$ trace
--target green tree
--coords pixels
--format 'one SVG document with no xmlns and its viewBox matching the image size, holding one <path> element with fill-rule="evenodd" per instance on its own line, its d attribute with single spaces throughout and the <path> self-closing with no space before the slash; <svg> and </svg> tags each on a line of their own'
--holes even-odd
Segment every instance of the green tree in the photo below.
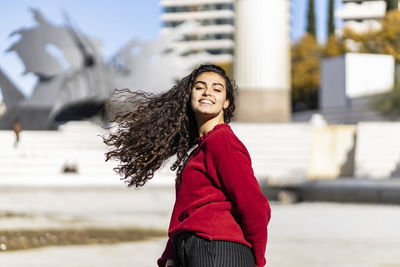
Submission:
<svg viewBox="0 0 400 267">
<path fill-rule="evenodd" d="M 328 13 L 328 37 L 334 34 L 335 30 L 334 19 L 334 0 L 329 0 Z"/>
<path fill-rule="evenodd" d="M 308 33 L 313 36 L 316 36 L 316 24 L 315 17 L 314 4 L 314 0 L 308 0 L 308 5 L 307 22 L 307 30 L 306 28 L 307 33 Z"/>
<path fill-rule="evenodd" d="M 387 12 L 393 10 L 397 10 L 398 8 L 398 0 L 385 0 L 386 4 L 386 10 Z"/>
</svg>

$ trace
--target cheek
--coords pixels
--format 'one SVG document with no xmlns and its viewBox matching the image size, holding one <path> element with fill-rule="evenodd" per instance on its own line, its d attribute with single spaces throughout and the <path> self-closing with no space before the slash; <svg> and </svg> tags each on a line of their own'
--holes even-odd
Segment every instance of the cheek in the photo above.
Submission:
<svg viewBox="0 0 400 267">
<path fill-rule="evenodd" d="M 227 99 L 227 98 L 226 94 L 224 94 L 220 96 L 219 101 L 221 104 L 222 102 L 222 106 L 225 107 Z"/>
</svg>

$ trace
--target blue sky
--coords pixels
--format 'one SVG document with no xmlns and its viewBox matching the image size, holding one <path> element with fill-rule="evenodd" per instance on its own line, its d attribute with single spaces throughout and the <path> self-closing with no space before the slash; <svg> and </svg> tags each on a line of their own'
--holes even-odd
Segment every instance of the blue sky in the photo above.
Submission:
<svg viewBox="0 0 400 267">
<path fill-rule="evenodd" d="M 298 40 L 304 33 L 306 28 L 307 6 L 309 0 L 291 0 L 291 39 L 294 41 Z M 317 37 L 319 42 L 323 44 L 326 39 L 327 32 L 328 10 L 328 0 L 314 0 L 315 4 L 315 11 L 317 22 L 316 29 L 317 27 Z M 339 0 L 334 0 L 335 9 L 339 8 L 344 4 Z M 342 27 L 343 22 L 339 19 L 335 19 L 335 24 L 336 28 Z"/>
<path fill-rule="evenodd" d="M 34 25 L 33 17 L 28 7 L 38 8 L 48 20 L 55 24 L 59 25 L 64 23 L 63 11 L 66 11 L 80 31 L 101 41 L 103 45 L 103 54 L 108 58 L 122 46 L 132 39 L 147 41 L 155 39 L 158 35 L 161 24 L 159 18 L 161 11 L 158 0 L 105 0 L 99 1 L 87 0 L 0 0 L 0 67 L 22 91 L 26 96 L 31 93 L 35 80 L 33 75 L 22 75 L 24 68 L 16 54 L 3 52 L 18 39 L 14 36 L 10 39 L 9 34 L 13 31 L 25 27 L 30 27 Z M 298 40 L 304 33 L 306 25 L 306 18 L 307 0 L 291 0 L 291 40 Z M 319 42 L 323 43 L 326 37 L 327 6 L 328 0 L 316 0 L 317 32 Z M 335 6 L 341 5 L 341 0 L 335 0 Z M 336 24 L 339 28 L 342 23 L 336 19 Z"/>
</svg>

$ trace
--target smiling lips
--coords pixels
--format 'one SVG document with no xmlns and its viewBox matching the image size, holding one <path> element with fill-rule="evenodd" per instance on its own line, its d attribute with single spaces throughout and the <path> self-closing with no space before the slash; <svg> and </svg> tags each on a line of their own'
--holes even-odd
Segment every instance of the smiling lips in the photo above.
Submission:
<svg viewBox="0 0 400 267">
<path fill-rule="evenodd" d="M 206 99 L 202 99 L 198 102 L 205 104 L 215 104 L 210 100 Z"/>
</svg>

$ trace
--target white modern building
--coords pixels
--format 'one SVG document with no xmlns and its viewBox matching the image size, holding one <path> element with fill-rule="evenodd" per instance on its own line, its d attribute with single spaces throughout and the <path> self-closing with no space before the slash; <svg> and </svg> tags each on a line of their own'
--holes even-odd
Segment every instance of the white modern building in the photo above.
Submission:
<svg viewBox="0 0 400 267">
<path fill-rule="evenodd" d="M 333 124 L 356 124 L 360 122 L 383 121 L 386 119 L 373 108 L 377 95 L 390 91 L 394 87 L 394 82 L 395 61 L 392 55 L 356 53 L 348 53 L 336 57 L 326 58 L 321 61 L 321 72 L 320 105 L 319 110 L 300 112 L 293 114 L 293 121 L 298 122 L 309 121 L 314 114 L 321 114 L 328 123 Z"/>
<path fill-rule="evenodd" d="M 205 52 L 209 53 L 203 61 L 221 64 L 231 64 L 233 59 L 234 39 L 234 34 L 235 30 L 234 23 L 234 4 L 235 0 L 162 0 L 160 3 L 163 9 L 161 20 L 163 24 L 162 33 L 167 33 L 175 27 L 185 22 L 196 22 L 198 26 L 193 28 L 186 33 L 183 40 L 177 41 L 173 43 L 174 48 L 186 51 L 186 53 L 191 54 Z"/>
<path fill-rule="evenodd" d="M 370 30 L 379 30 L 381 26 L 379 20 L 385 15 L 386 9 L 386 1 L 382 0 L 342 0 L 343 6 L 335 12 L 335 16 L 343 20 L 344 22 L 344 27 L 348 27 L 358 32 L 364 32 Z"/>
<path fill-rule="evenodd" d="M 174 42 L 175 48 L 186 50 L 188 54 L 206 52 L 209 54 L 204 56 L 204 62 L 210 62 L 224 65 L 229 68 L 233 62 L 233 77 L 240 89 L 237 103 L 236 120 L 250 122 L 281 122 L 290 120 L 290 0 L 162 0 L 161 5 L 164 9 L 161 19 L 164 25 L 162 30 L 164 34 L 184 22 L 195 21 L 199 24 L 185 35 L 184 40 Z"/>
</svg>

